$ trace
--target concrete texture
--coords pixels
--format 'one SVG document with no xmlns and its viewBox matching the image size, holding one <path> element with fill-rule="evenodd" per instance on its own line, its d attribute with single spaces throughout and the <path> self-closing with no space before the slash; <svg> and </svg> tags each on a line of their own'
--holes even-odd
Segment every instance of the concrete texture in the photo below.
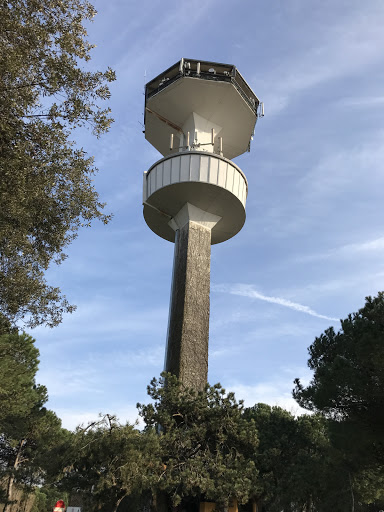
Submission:
<svg viewBox="0 0 384 512">
<path fill-rule="evenodd" d="M 176 232 L 174 263 L 167 344 L 165 370 L 177 376 L 186 387 L 191 387 L 197 390 L 201 390 L 207 382 L 210 297 L 210 266 L 211 244 L 211 229 L 190 220 Z"/>
</svg>

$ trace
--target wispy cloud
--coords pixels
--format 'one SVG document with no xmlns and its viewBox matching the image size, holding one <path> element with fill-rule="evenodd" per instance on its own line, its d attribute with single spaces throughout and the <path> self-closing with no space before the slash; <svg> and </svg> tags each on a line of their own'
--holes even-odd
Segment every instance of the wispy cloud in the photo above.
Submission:
<svg viewBox="0 0 384 512">
<path fill-rule="evenodd" d="M 100 395 L 104 393 L 101 384 L 101 378 L 96 369 L 86 365 L 75 368 L 69 364 L 61 364 L 60 373 L 65 378 L 65 385 L 63 385 L 63 378 L 58 378 L 57 367 L 51 366 L 40 369 L 38 373 L 38 381 L 47 386 L 50 398 L 55 399 L 73 398 L 85 394 Z"/>
<path fill-rule="evenodd" d="M 384 237 L 380 237 L 371 240 L 362 242 L 347 244 L 322 252 L 318 252 L 311 254 L 297 257 L 296 261 L 307 262 L 335 258 L 354 258 L 359 257 L 360 259 L 362 255 L 373 256 L 381 256 L 384 249 Z"/>
<path fill-rule="evenodd" d="M 189 3 L 188 16 L 188 23 L 185 25 L 185 12 L 181 4 L 175 4 L 165 10 L 163 2 L 157 2 L 156 8 L 151 8 L 153 21 L 150 30 L 137 31 L 135 41 L 131 40 L 132 29 L 129 25 L 121 33 L 114 36 L 114 44 L 121 47 L 129 41 L 123 58 L 113 65 L 119 72 L 119 80 L 125 80 L 128 85 L 130 81 L 125 78 L 130 78 L 139 70 L 149 70 L 149 77 L 153 77 L 153 70 L 162 71 L 158 67 L 159 60 L 165 55 L 174 52 L 174 48 L 178 46 L 180 35 L 180 27 L 183 26 L 183 36 L 193 33 L 196 28 L 215 6 L 218 0 L 210 0 L 203 3 L 193 0 Z M 145 26 L 147 22 L 148 10 L 143 10 L 135 14 L 142 17 L 140 25 Z M 133 23 L 137 24 L 137 19 Z"/>
<path fill-rule="evenodd" d="M 315 31 L 311 36 L 305 33 L 307 45 L 300 54 L 293 54 L 291 58 L 283 59 L 282 63 L 267 75 L 264 81 L 264 87 L 258 76 L 255 81 L 261 83 L 261 89 L 265 90 L 263 97 L 266 104 L 267 112 L 277 113 L 284 109 L 296 94 L 355 73 L 374 65 L 384 57 L 381 50 L 384 40 L 382 25 L 382 10 L 377 8 L 377 4 L 365 11 L 363 16 L 358 12 L 333 24 L 321 25 L 321 31 Z"/>
<path fill-rule="evenodd" d="M 284 193 L 289 199 L 278 195 L 279 201 L 275 200 L 275 205 L 266 204 L 263 214 L 263 227 L 269 235 L 277 238 L 284 237 L 291 237 L 300 233 L 307 233 L 312 235 L 314 231 L 320 227 L 331 232 L 356 229 L 358 222 L 352 223 L 351 219 L 356 218 L 360 223 L 364 223 L 364 232 L 366 237 L 375 237 L 378 233 L 375 223 L 364 221 L 371 215 L 380 219 L 381 211 L 376 205 L 381 199 L 381 194 L 384 184 L 384 175 L 382 171 L 384 163 L 384 148 L 383 143 L 384 131 L 379 130 L 374 134 L 364 134 L 358 144 L 350 147 L 343 143 L 329 153 L 325 153 L 300 176 L 295 176 L 291 184 L 287 184 L 291 194 Z M 372 228 L 375 232 L 369 233 Z M 301 165 L 299 161 L 295 165 Z"/>
<path fill-rule="evenodd" d="M 39 340 L 44 349 L 52 351 L 60 350 L 64 346 L 76 345 L 80 343 L 84 345 L 89 343 L 95 345 L 98 340 L 103 343 L 107 340 L 115 339 L 116 335 L 124 343 L 139 336 L 148 335 L 156 336 L 163 331 L 166 324 L 168 311 L 167 307 L 148 308 L 144 310 L 138 310 L 134 308 L 134 304 L 121 304 L 122 300 L 118 296 L 117 300 L 112 297 L 96 296 L 90 301 L 78 302 L 78 309 L 75 315 L 69 316 L 63 324 L 58 327 L 53 338 L 52 333 L 43 327 L 36 328 L 32 335 Z M 87 336 L 83 335 L 86 331 Z M 128 307 L 132 309 L 127 311 Z"/>
<path fill-rule="evenodd" d="M 380 251 L 384 249 L 384 237 L 380 237 L 373 240 L 363 242 L 359 243 L 349 244 L 343 246 L 335 250 L 334 253 L 350 253 L 373 252 Z"/>
<path fill-rule="evenodd" d="M 292 396 L 293 382 L 294 378 L 300 377 L 301 382 L 305 385 L 310 382 L 311 372 L 306 368 L 279 368 L 279 374 L 271 375 L 271 379 L 259 382 L 253 385 L 248 385 L 235 382 L 225 384 L 229 390 L 234 392 L 238 400 L 243 399 L 245 407 L 251 407 L 258 403 L 265 403 L 271 406 L 278 406 L 287 410 L 296 416 L 304 414 L 309 414 L 309 412 L 299 406 Z"/>
<path fill-rule="evenodd" d="M 154 368 L 161 367 L 164 356 L 164 346 L 163 343 L 155 345 L 142 349 L 135 347 L 132 351 L 126 348 L 118 350 L 111 350 L 108 354 L 102 353 L 93 353 L 88 356 L 86 363 L 88 365 L 99 367 L 102 365 L 107 368 L 109 367 L 111 371 L 116 370 L 119 368 L 132 369 L 136 369 L 152 367 Z"/>
<path fill-rule="evenodd" d="M 384 96 L 360 96 L 356 97 L 344 98 L 336 102 L 336 105 L 339 106 L 349 108 L 373 108 L 377 107 L 382 106 L 384 107 Z"/>
<path fill-rule="evenodd" d="M 364 141 L 355 148 L 345 147 L 326 156 L 299 180 L 298 188 L 305 196 L 306 207 L 316 199 L 330 199 L 340 195 L 341 189 L 345 195 L 347 189 L 359 197 L 363 191 L 372 194 L 376 192 L 376 187 L 381 187 L 384 182 L 382 167 L 384 160 L 384 152 L 383 143 L 384 131 L 379 131 L 374 135 Z"/>
<path fill-rule="evenodd" d="M 307 314 L 311 316 L 336 322 L 340 319 L 320 314 L 315 311 L 308 306 L 300 304 L 284 298 L 264 295 L 255 289 L 252 285 L 242 284 L 237 284 L 235 285 L 217 285 L 213 287 L 213 291 L 223 292 L 250 298 L 252 299 L 256 299 L 275 304 L 292 309 L 299 312 Z"/>
<path fill-rule="evenodd" d="M 117 377 L 124 370 L 131 373 L 147 371 L 151 368 L 154 373 L 161 368 L 164 356 L 164 348 L 163 344 L 143 349 L 137 349 L 111 350 L 107 353 L 93 351 L 85 354 L 85 358 L 80 356 L 71 360 L 62 361 L 60 371 L 65 377 L 66 386 L 62 386 L 62 380 L 57 378 L 57 367 L 52 365 L 44 365 L 38 375 L 38 381 L 48 387 L 50 397 L 55 398 L 59 397 L 66 398 L 74 397 L 81 393 L 103 394 L 110 388 L 112 379 Z M 61 353 L 58 349 L 58 359 Z M 104 368 L 101 374 L 99 368 Z"/>
</svg>

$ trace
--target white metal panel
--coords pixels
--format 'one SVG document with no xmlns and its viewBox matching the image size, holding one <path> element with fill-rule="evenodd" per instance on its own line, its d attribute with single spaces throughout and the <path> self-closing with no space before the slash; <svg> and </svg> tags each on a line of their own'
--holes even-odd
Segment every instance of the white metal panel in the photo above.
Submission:
<svg viewBox="0 0 384 512">
<path fill-rule="evenodd" d="M 240 178 L 239 183 L 239 191 L 238 195 L 239 199 L 243 202 L 242 200 L 244 193 L 245 184 L 244 180 Z"/>
<path fill-rule="evenodd" d="M 199 181 L 200 175 L 200 155 L 195 155 L 191 154 L 190 167 L 190 177 L 191 181 Z"/>
<path fill-rule="evenodd" d="M 245 183 L 243 194 L 242 201 L 242 202 L 245 207 L 247 196 L 247 187 Z"/>
<path fill-rule="evenodd" d="M 176 183 L 180 181 L 180 163 L 181 159 L 180 157 L 176 157 L 171 159 L 170 158 L 171 166 L 171 183 Z"/>
<path fill-rule="evenodd" d="M 231 166 L 228 166 L 227 172 L 226 189 L 232 192 L 233 191 L 234 173 L 237 172 L 235 168 Z"/>
<path fill-rule="evenodd" d="M 144 171 L 143 176 L 143 203 L 145 202 L 148 196 L 147 187 L 147 171 Z"/>
<path fill-rule="evenodd" d="M 169 160 L 165 160 L 163 163 L 162 168 L 162 185 L 160 186 L 164 186 L 165 182 L 166 179 L 168 184 L 171 182 L 171 163 Z M 159 169 L 160 167 L 160 165 L 156 167 Z"/>
<path fill-rule="evenodd" d="M 214 158 L 212 158 L 210 159 L 209 178 L 209 182 L 213 184 L 217 184 L 218 172 L 218 159 Z"/>
<path fill-rule="evenodd" d="M 224 160 L 219 160 L 219 166 L 218 179 L 217 184 L 222 187 L 225 187 L 227 170 L 228 165 L 227 162 L 223 161 Z"/>
<path fill-rule="evenodd" d="M 150 180 L 150 194 L 152 194 L 156 189 L 156 170 L 154 169 L 150 172 L 149 176 Z"/>
<path fill-rule="evenodd" d="M 169 165 L 168 167 L 164 167 L 163 172 L 163 186 L 169 185 L 171 181 L 171 169 Z"/>
<path fill-rule="evenodd" d="M 180 209 L 187 202 L 213 215 L 218 215 L 222 218 L 212 230 L 212 244 L 219 243 L 235 235 L 241 228 L 245 220 L 245 204 L 247 192 L 247 181 L 241 170 L 232 162 L 218 155 L 211 154 L 201 151 L 186 151 L 163 159 L 154 164 L 144 176 L 144 216 L 147 223 L 155 233 L 167 240 L 174 241 L 174 231 L 169 226 L 169 221 Z"/>
<path fill-rule="evenodd" d="M 186 155 L 181 158 L 180 175 L 180 181 L 189 181 L 190 179 L 190 154 Z"/>
<path fill-rule="evenodd" d="M 241 175 L 239 174 L 238 173 L 239 179 L 239 181 L 238 186 L 236 191 L 235 189 L 235 193 L 240 199 L 241 193 L 241 184 L 244 182 Z"/>
<path fill-rule="evenodd" d="M 156 190 L 157 190 L 163 186 L 163 169 L 165 165 L 165 161 L 164 164 L 161 166 L 157 166 L 156 171 Z"/>
<path fill-rule="evenodd" d="M 234 174 L 234 179 L 232 191 L 234 195 L 236 195 L 238 198 L 239 185 L 240 177 L 239 173 L 235 171 Z"/>
<path fill-rule="evenodd" d="M 202 155 L 200 155 L 200 181 L 207 182 L 208 182 L 208 174 L 210 157 Z"/>
<path fill-rule="evenodd" d="M 144 174 L 143 193 L 143 201 L 145 202 L 156 191 L 169 185 L 184 182 L 207 182 L 226 189 L 235 195 L 245 207 L 247 192 L 247 186 L 245 177 L 237 166 L 231 162 L 214 155 L 208 155 L 204 153 L 187 152 L 170 158 L 166 158 L 160 161 Z"/>
</svg>

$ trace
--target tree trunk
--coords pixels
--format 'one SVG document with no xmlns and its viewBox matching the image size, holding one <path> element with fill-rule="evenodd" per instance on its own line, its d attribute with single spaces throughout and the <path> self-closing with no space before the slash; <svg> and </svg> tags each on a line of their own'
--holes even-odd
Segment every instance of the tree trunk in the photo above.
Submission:
<svg viewBox="0 0 384 512">
<path fill-rule="evenodd" d="M 12 490 L 13 486 L 13 482 L 14 478 L 13 474 L 11 474 L 8 480 L 6 494 L 6 498 L 5 503 L 3 508 L 3 512 L 6 512 L 8 509 L 8 503 L 11 499 Z"/>
<path fill-rule="evenodd" d="M 160 492 L 155 493 L 154 499 L 155 505 L 154 509 L 158 512 L 169 512 L 171 509 L 171 505 L 169 501 L 168 495 L 164 492 Z"/>
<path fill-rule="evenodd" d="M 355 510 L 355 502 L 353 489 L 352 480 L 350 472 L 348 473 L 350 486 L 351 498 L 351 512 L 354 512 Z"/>
<path fill-rule="evenodd" d="M 26 439 L 22 439 L 19 444 L 15 460 L 13 465 L 12 472 L 8 480 L 6 495 L 6 500 L 5 504 L 3 508 L 3 512 L 7 512 L 9 503 L 10 502 L 12 501 L 12 496 L 14 480 L 14 474 L 18 467 L 20 462 L 23 447 L 26 443 Z"/>
<path fill-rule="evenodd" d="M 117 502 L 113 512 L 117 512 L 119 506 L 122 501 L 128 494 L 124 494 L 121 498 L 119 498 Z"/>
</svg>

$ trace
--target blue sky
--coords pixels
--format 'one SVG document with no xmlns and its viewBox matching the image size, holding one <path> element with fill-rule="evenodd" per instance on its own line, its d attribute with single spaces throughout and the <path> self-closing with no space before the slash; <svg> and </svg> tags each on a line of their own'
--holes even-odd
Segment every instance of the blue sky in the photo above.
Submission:
<svg viewBox="0 0 384 512">
<path fill-rule="evenodd" d="M 143 138 L 143 85 L 182 57 L 235 64 L 265 106 L 265 117 L 257 122 L 252 151 L 233 160 L 248 177 L 247 221 L 241 232 L 231 240 L 212 247 L 209 380 L 231 390 L 249 406 L 261 401 L 299 412 L 291 396 L 293 378 L 309 379 L 307 346 L 330 325 L 339 327 L 339 319 L 363 306 L 365 297 L 384 289 L 384 218 L 383 205 L 384 175 L 384 3 L 380 0 L 363 3 L 355 0 L 205 1 L 98 1 L 94 3 L 99 13 L 89 28 L 89 39 L 97 45 L 90 66 L 94 69 L 114 68 L 117 74 L 110 103 L 115 121 L 109 133 L 98 141 L 85 130 L 76 139 L 94 158 L 100 170 L 94 184 L 114 218 L 108 226 L 95 223 L 91 229 L 83 229 L 68 250 L 69 257 L 61 266 L 50 269 L 47 281 L 62 288 L 68 299 L 79 307 L 55 329 L 39 328 L 32 331 L 42 355 L 37 380 L 48 387 L 50 408 L 57 412 L 68 429 L 97 417 L 99 412 L 116 413 L 122 421 L 136 419 L 136 402 L 147 402 L 146 385 L 163 370 L 173 252 L 173 244 L 160 239 L 146 226 L 141 212 L 142 175 L 161 155 Z"/>
</svg>

